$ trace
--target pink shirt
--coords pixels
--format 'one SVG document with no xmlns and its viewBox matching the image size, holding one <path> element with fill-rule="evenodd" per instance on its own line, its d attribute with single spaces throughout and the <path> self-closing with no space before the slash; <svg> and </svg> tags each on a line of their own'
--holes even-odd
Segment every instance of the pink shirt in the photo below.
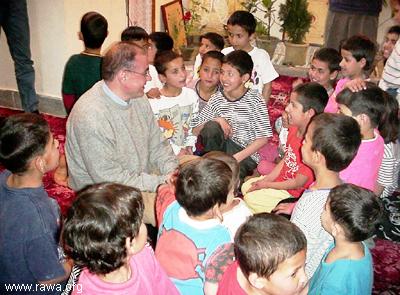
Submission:
<svg viewBox="0 0 400 295">
<path fill-rule="evenodd" d="M 348 167 L 342 171 L 341 171 L 339 175 L 342 180 L 347 183 L 351 183 L 371 190 L 374 190 L 378 175 L 379 168 L 381 164 L 383 158 L 384 146 L 384 142 L 383 138 L 379 135 L 378 131 L 375 131 L 375 138 L 368 140 L 362 140 L 361 144 L 357 153 L 355 157 Z"/>
<path fill-rule="evenodd" d="M 146 245 L 142 251 L 131 257 L 130 261 L 131 277 L 127 282 L 118 284 L 116 283 L 108 283 L 103 281 L 96 275 L 91 273 L 86 269 L 83 270 L 79 278 L 80 290 L 75 288 L 71 295 L 79 294 L 92 295 L 103 295 L 120 294 L 118 295 L 139 294 L 153 295 L 160 294 L 170 294 L 172 295 L 179 294 L 176 288 L 170 280 L 155 258 L 154 253 L 150 246 Z"/>
<path fill-rule="evenodd" d="M 347 78 L 343 78 L 338 81 L 335 89 L 333 93 L 329 98 L 328 102 L 324 110 L 324 112 L 331 113 L 337 113 L 338 109 L 338 105 L 336 101 L 336 98 L 339 93 L 343 90 L 345 85 L 351 79 Z"/>
</svg>

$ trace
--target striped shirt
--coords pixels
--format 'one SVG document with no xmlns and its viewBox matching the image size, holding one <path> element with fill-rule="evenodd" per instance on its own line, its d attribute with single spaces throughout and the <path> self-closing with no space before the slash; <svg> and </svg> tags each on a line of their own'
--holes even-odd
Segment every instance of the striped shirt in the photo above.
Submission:
<svg viewBox="0 0 400 295">
<path fill-rule="evenodd" d="M 383 89 L 383 90 L 387 90 L 389 88 L 399 88 L 400 86 L 400 40 L 398 40 L 392 52 L 385 65 L 381 80 L 379 83 L 379 87 Z"/>
<path fill-rule="evenodd" d="M 380 197 L 383 198 L 388 197 L 397 189 L 398 185 L 398 179 L 400 167 L 400 147 L 398 143 L 392 142 L 384 145 L 384 154 L 381 165 L 379 169 L 378 177 L 377 181 L 380 185 L 384 187 L 384 189 Z"/>
<path fill-rule="evenodd" d="M 229 100 L 224 96 L 223 92 L 218 92 L 213 95 L 207 104 L 196 118 L 192 120 L 191 127 L 196 127 L 214 119 L 214 118 L 221 117 L 227 120 L 232 128 L 232 135 L 231 140 L 242 147 L 245 148 L 255 140 L 260 138 L 271 137 L 272 135 L 272 131 L 266 106 L 264 101 L 258 91 L 256 90 L 249 89 L 243 96 L 234 101 Z M 259 161 L 259 156 L 257 152 L 250 157 L 258 163 Z"/>
</svg>

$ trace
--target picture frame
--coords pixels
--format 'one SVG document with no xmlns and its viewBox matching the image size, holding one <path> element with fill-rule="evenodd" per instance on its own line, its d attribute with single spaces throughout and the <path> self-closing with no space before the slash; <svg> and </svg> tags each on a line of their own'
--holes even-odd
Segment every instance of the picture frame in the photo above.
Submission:
<svg viewBox="0 0 400 295">
<path fill-rule="evenodd" d="M 161 7 L 162 16 L 166 32 L 171 36 L 174 41 L 174 47 L 178 49 L 183 46 L 187 46 L 187 41 L 184 22 L 183 17 L 183 8 L 181 0 L 176 0 L 160 6 Z"/>
</svg>

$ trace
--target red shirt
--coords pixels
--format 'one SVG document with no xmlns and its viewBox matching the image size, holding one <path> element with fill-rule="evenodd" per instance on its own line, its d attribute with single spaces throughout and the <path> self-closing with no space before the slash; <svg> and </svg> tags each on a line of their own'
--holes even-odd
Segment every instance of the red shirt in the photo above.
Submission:
<svg viewBox="0 0 400 295">
<path fill-rule="evenodd" d="M 247 294 L 242 288 L 239 284 L 237 277 L 238 264 L 236 260 L 235 262 L 231 264 L 225 272 L 219 284 L 217 295 L 245 295 Z"/>
<path fill-rule="evenodd" d="M 282 182 L 291 179 L 293 179 L 299 174 L 306 176 L 308 178 L 306 183 L 302 187 L 295 189 L 291 189 L 287 190 L 289 194 L 296 198 L 300 197 L 304 190 L 308 188 L 310 184 L 314 181 L 314 177 L 313 172 L 309 167 L 302 162 L 301 149 L 303 137 L 297 137 L 297 127 L 289 126 L 289 131 L 286 146 L 284 158 L 283 157 L 284 164 L 278 176 L 274 181 L 277 182 Z"/>
</svg>

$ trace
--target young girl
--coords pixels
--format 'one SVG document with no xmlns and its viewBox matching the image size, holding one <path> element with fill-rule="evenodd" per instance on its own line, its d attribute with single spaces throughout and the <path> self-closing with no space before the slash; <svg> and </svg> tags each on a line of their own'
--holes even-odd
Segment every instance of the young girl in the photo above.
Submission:
<svg viewBox="0 0 400 295">
<path fill-rule="evenodd" d="M 134 188 L 119 184 L 109 183 L 103 183 L 90 186 L 80 192 L 76 200 L 69 211 L 65 222 L 63 235 L 66 254 L 71 257 L 78 266 L 84 267 L 78 281 L 79 288 L 75 288 L 72 294 L 79 294 L 83 291 L 86 295 L 106 294 L 179 294 L 177 290 L 157 261 L 153 251 L 147 243 L 147 230 L 142 221 L 144 208 L 143 200 L 140 191 Z"/>
<path fill-rule="evenodd" d="M 154 64 L 159 74 L 159 78 L 164 85 L 160 90 L 161 95 L 159 99 L 153 99 L 149 100 L 153 112 L 164 135 L 169 141 L 175 154 L 179 156 L 192 154 L 196 141 L 196 136 L 192 135 L 192 130 L 189 126 L 191 119 L 197 115 L 199 107 L 199 100 L 195 92 L 191 89 L 185 87 L 187 74 L 186 73 L 184 62 L 182 57 L 172 51 L 165 51 L 157 55 Z"/>
<path fill-rule="evenodd" d="M 219 78 L 223 59 L 224 55 L 218 51 L 209 51 L 203 55 L 202 62 L 200 66 L 199 73 L 199 78 L 191 82 L 188 86 L 189 87 L 195 90 L 199 98 L 199 111 L 201 111 L 207 103 L 213 94 L 221 90 Z"/>
</svg>

